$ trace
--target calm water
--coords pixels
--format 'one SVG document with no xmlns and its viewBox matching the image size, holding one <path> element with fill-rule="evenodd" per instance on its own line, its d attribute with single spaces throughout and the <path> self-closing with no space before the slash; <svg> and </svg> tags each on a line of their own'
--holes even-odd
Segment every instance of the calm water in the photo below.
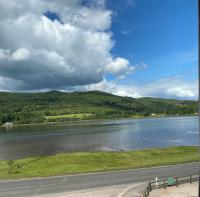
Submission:
<svg viewBox="0 0 200 197">
<path fill-rule="evenodd" d="M 198 145 L 198 117 L 172 117 L 168 118 L 146 119 L 129 119 L 113 120 L 91 121 L 68 123 L 44 126 L 26 126 L 14 128 L 7 131 L 1 127 L 0 134 L 0 159 L 12 159 L 21 158 L 29 156 L 47 155 L 64 152 L 79 151 L 92 151 L 103 150 L 110 151 L 127 150 L 140 149 L 152 147 L 161 147 L 179 145 Z"/>
</svg>

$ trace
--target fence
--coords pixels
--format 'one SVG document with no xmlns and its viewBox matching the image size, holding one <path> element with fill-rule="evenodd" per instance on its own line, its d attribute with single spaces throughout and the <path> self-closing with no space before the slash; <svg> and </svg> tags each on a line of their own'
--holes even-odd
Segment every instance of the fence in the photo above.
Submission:
<svg viewBox="0 0 200 197">
<path fill-rule="evenodd" d="M 165 188 L 171 186 L 177 186 L 184 183 L 190 183 L 190 184 L 195 181 L 199 180 L 199 175 L 192 175 L 188 176 L 180 177 L 175 177 L 173 178 L 174 182 L 169 183 L 169 179 L 165 179 L 156 181 L 149 182 L 143 194 L 143 197 L 148 197 L 151 190 L 152 191 L 154 189 L 159 188 L 157 189 L 161 188 Z"/>
</svg>

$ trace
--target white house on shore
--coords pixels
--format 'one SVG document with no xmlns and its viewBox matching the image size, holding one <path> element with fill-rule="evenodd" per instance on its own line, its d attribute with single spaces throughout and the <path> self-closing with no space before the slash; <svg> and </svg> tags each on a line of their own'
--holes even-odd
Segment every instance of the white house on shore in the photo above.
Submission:
<svg viewBox="0 0 200 197">
<path fill-rule="evenodd" d="M 2 126 L 5 126 L 7 128 L 12 128 L 13 124 L 12 122 L 7 122 Z"/>
</svg>

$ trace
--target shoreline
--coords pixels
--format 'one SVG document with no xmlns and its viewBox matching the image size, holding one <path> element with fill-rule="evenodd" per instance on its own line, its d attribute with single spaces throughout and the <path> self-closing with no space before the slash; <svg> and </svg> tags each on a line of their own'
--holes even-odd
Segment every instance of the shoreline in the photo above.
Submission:
<svg viewBox="0 0 200 197">
<path fill-rule="evenodd" d="M 91 119 L 79 120 L 81 119 L 75 120 L 66 121 L 50 122 L 35 123 L 21 124 L 15 124 L 13 123 L 12 127 L 29 126 L 36 126 L 45 125 L 49 126 L 48 125 L 60 124 L 64 123 L 62 124 L 71 123 L 77 123 L 93 121 L 113 120 L 128 119 L 151 119 L 164 118 L 173 117 L 171 118 L 176 117 L 190 117 L 199 116 L 197 115 L 192 114 L 190 115 L 169 115 L 165 116 L 167 115 L 162 116 L 164 115 L 146 116 L 148 117 L 143 116 L 139 117 L 140 116 L 136 117 L 126 117 L 110 118 L 103 118 Z M 3 125 L 1 125 L 0 128 L 7 128 Z"/>
</svg>

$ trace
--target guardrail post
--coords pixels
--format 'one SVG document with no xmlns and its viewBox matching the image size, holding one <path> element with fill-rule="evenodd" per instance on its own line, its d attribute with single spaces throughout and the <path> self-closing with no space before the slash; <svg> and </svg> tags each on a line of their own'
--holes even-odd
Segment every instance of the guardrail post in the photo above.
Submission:
<svg viewBox="0 0 200 197">
<path fill-rule="evenodd" d="M 190 185 L 192 182 L 192 176 L 190 174 Z"/>
<path fill-rule="evenodd" d="M 164 187 L 166 190 L 166 180 L 164 180 Z"/>
<path fill-rule="evenodd" d="M 176 187 L 178 187 L 178 178 L 176 176 Z"/>
<path fill-rule="evenodd" d="M 147 190 L 147 196 L 149 196 L 149 185 L 148 183 Z"/>
<path fill-rule="evenodd" d="M 156 189 L 158 186 L 158 177 L 156 177 L 155 182 Z"/>
<path fill-rule="evenodd" d="M 149 190 L 152 191 L 151 181 L 149 184 Z"/>
</svg>

